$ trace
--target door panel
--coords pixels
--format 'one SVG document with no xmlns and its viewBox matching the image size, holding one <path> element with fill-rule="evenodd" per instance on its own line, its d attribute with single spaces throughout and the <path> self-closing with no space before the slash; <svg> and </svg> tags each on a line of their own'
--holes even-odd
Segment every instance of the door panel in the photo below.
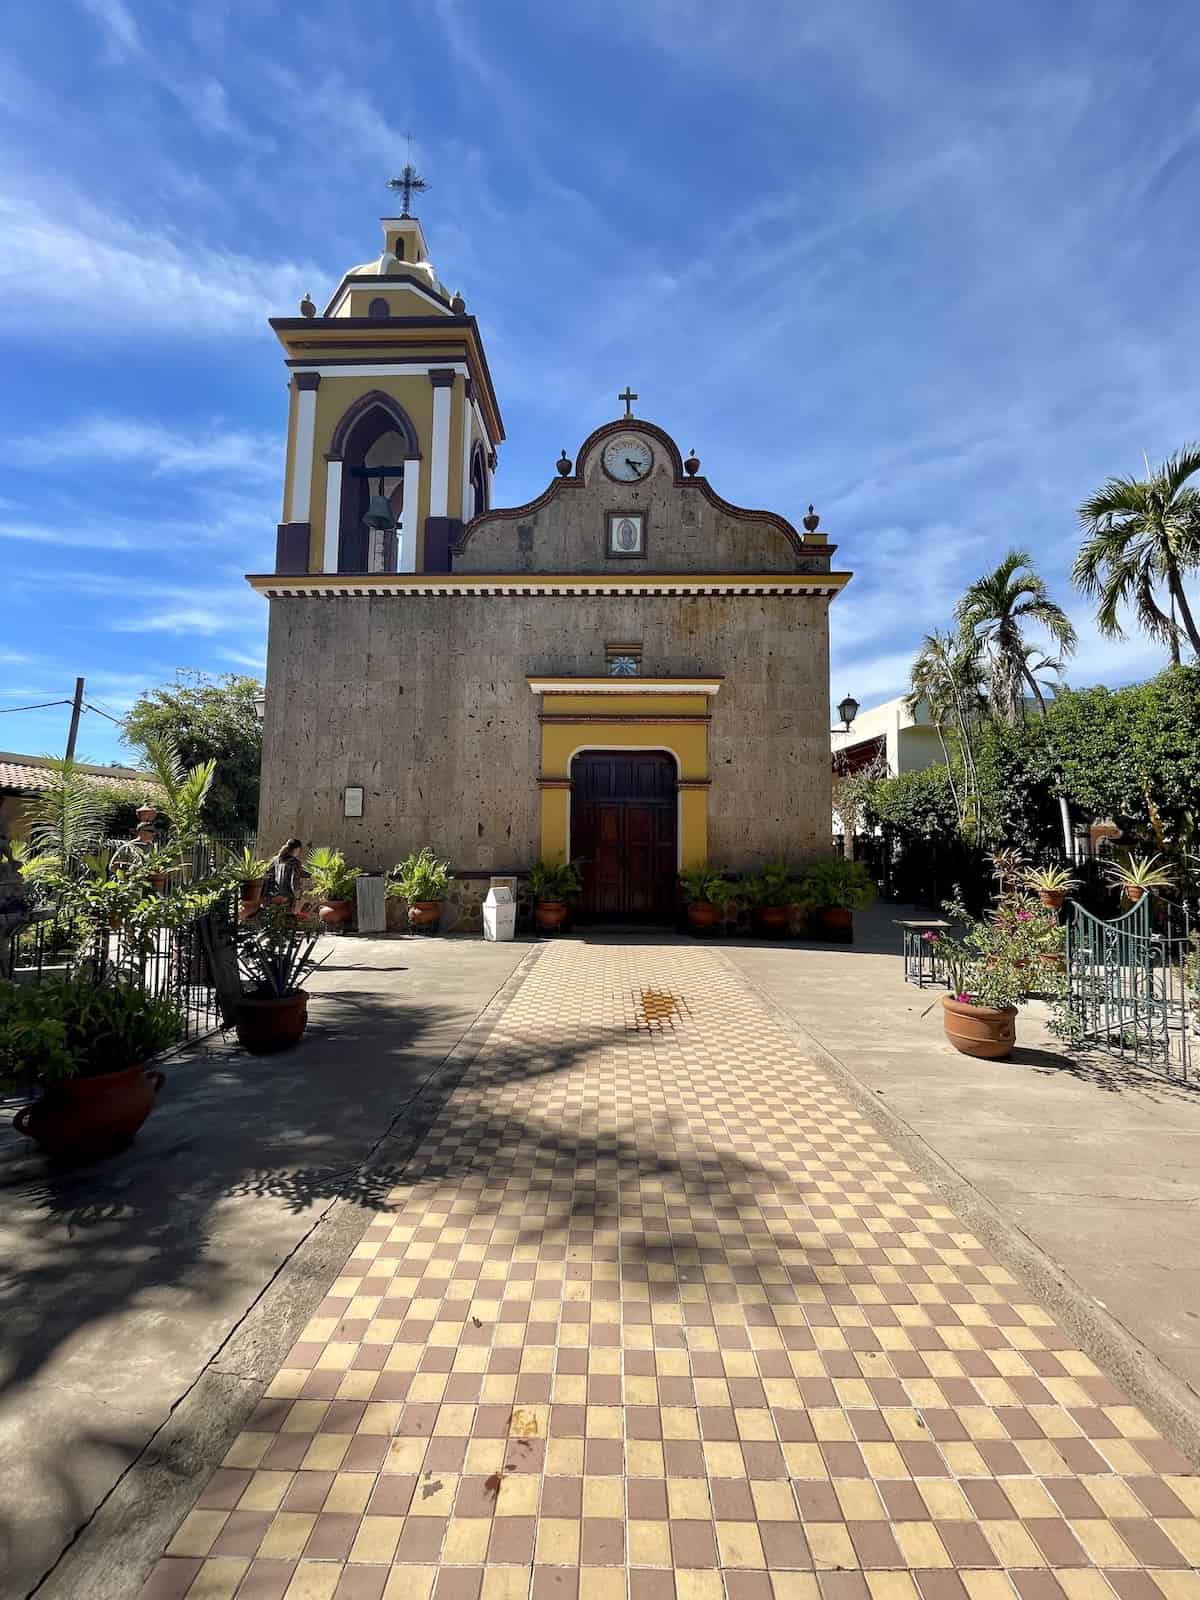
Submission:
<svg viewBox="0 0 1200 1600">
<path fill-rule="evenodd" d="M 663 753 L 593 752 L 579 754 L 572 763 L 571 857 L 581 865 L 583 883 L 579 915 L 585 920 L 638 921 L 669 924 L 674 919 L 677 842 L 677 788 L 674 761 Z"/>
</svg>

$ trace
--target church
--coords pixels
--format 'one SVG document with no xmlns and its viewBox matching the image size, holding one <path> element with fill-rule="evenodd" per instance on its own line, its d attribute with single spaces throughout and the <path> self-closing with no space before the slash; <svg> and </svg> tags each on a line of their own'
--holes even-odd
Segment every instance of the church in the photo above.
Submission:
<svg viewBox="0 0 1200 1600">
<path fill-rule="evenodd" d="M 628 384 L 615 417 L 547 465 L 548 487 L 525 505 L 496 507 L 493 487 L 505 430 L 479 327 L 460 294 L 446 291 L 431 262 L 421 226 L 405 205 L 402 216 L 383 218 L 383 253 L 346 273 L 321 313 L 306 295 L 298 316 L 271 318 L 290 376 L 284 495 L 273 572 L 248 576 L 270 608 L 259 840 L 265 851 L 292 835 L 342 848 L 352 865 L 383 871 L 426 843 L 454 866 L 458 906 L 474 911 L 492 876 L 525 872 L 535 860 L 578 862 L 585 884 L 578 919 L 670 925 L 677 917 L 679 872 L 701 864 L 743 874 L 779 858 L 798 865 L 831 853 L 828 606 L 847 581 L 810 508 L 800 531 L 780 514 L 725 502 L 666 429 L 637 415 Z"/>
</svg>

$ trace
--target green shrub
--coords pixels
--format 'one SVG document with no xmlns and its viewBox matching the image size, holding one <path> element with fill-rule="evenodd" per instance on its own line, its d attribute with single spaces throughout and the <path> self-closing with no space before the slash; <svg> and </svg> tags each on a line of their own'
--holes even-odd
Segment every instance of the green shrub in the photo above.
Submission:
<svg viewBox="0 0 1200 1600">
<path fill-rule="evenodd" d="M 579 874 L 573 863 L 552 864 L 539 860 L 531 868 L 529 877 L 530 891 L 536 903 L 561 903 L 578 894 L 582 886 Z"/>
<path fill-rule="evenodd" d="M 680 881 L 685 898 L 690 903 L 711 904 L 723 909 L 728 907 L 738 896 L 737 886 L 725 879 L 723 875 L 709 866 L 692 868 L 681 874 Z"/>
<path fill-rule="evenodd" d="M 430 846 L 424 846 L 418 855 L 412 853 L 392 869 L 386 894 L 404 899 L 408 903 L 423 901 L 432 902 L 444 900 L 451 878 L 450 863 L 445 860 L 437 860 Z"/>
<path fill-rule="evenodd" d="M 183 1033 L 183 1017 L 173 1001 L 152 995 L 135 983 L 98 981 L 90 972 L 32 985 L 0 984 L 0 1071 L 31 1070 L 47 1083 L 80 1076 L 89 1077 L 118 1072 L 142 1063 L 178 1039 Z"/>
<path fill-rule="evenodd" d="M 342 851 L 328 847 L 323 846 L 312 849 L 305 862 L 305 868 L 311 878 L 310 894 L 326 902 L 344 901 L 354 899 L 356 879 L 361 875 L 360 869 L 348 867 Z"/>
<path fill-rule="evenodd" d="M 774 862 L 766 865 L 759 874 L 742 879 L 737 886 L 738 898 L 752 906 L 777 907 L 799 904 L 801 896 L 801 884 L 786 864 L 782 862 Z"/>
<path fill-rule="evenodd" d="M 862 862 L 834 859 L 815 863 L 806 869 L 800 884 L 802 904 L 813 909 L 840 907 L 850 909 L 863 909 L 875 900 L 877 892 L 876 885 Z"/>
</svg>

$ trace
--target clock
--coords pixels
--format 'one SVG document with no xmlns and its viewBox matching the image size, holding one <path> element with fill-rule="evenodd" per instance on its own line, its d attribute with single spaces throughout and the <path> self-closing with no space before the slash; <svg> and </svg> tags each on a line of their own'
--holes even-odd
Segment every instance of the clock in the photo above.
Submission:
<svg viewBox="0 0 1200 1600">
<path fill-rule="evenodd" d="M 634 434 L 619 434 L 607 442 L 602 451 L 602 466 L 609 477 L 621 482 L 636 482 L 648 477 L 654 463 L 653 451 L 646 439 Z"/>
</svg>

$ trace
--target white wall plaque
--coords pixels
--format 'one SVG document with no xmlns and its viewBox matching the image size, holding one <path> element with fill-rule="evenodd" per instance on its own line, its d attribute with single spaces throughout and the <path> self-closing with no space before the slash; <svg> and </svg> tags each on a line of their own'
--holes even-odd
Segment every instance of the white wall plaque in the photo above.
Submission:
<svg viewBox="0 0 1200 1600">
<path fill-rule="evenodd" d="M 362 817 L 364 805 L 364 788 L 360 786 L 348 786 L 344 792 L 344 815 L 348 818 L 355 818 Z"/>
</svg>

